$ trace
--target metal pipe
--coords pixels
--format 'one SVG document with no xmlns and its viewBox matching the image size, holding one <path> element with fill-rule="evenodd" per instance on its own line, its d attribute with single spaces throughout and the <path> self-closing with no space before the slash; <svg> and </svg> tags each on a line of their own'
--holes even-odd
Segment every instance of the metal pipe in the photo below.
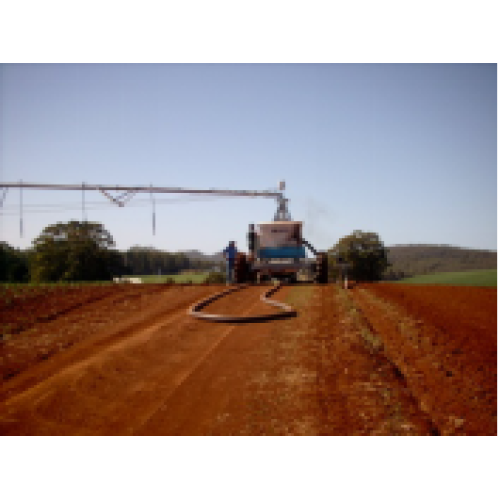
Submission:
<svg viewBox="0 0 500 500">
<path fill-rule="evenodd" d="M 0 188 L 14 188 L 35 189 L 61 190 L 114 191 L 127 191 L 151 193 L 192 194 L 215 194 L 225 196 L 234 196 L 265 197 L 280 200 L 284 198 L 283 193 L 277 191 L 265 190 L 260 191 L 252 190 L 207 189 L 197 189 L 173 187 L 132 186 L 106 185 L 78 184 L 57 184 L 27 183 L 23 182 L 21 183 L 0 183 Z"/>
<path fill-rule="evenodd" d="M 315 249 L 311 243 L 304 239 L 302 239 L 302 242 L 315 256 L 318 255 L 318 251 Z"/>
</svg>

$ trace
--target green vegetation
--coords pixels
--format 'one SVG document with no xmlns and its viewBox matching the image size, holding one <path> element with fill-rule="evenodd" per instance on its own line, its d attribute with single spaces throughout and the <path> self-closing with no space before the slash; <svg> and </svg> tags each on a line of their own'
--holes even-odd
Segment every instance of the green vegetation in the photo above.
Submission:
<svg viewBox="0 0 500 500">
<path fill-rule="evenodd" d="M 148 275 L 134 276 L 140 278 L 141 278 L 143 283 L 153 283 L 157 284 L 166 283 L 174 283 L 178 284 L 187 283 L 197 284 L 204 283 L 207 278 L 209 274 L 208 272 L 201 272 L 187 273 L 188 272 L 180 274 L 158 275 Z"/>
<path fill-rule="evenodd" d="M 226 274 L 222 272 L 214 271 L 213 271 L 209 273 L 204 282 L 207 284 L 225 284 L 226 282 Z"/>
<path fill-rule="evenodd" d="M 220 281 L 219 275 L 223 267 L 218 256 L 205 256 L 201 253 L 192 251 L 187 253 L 158 250 L 150 247 L 133 246 L 127 251 L 114 250 L 114 242 L 112 237 L 100 223 L 71 221 L 66 223 L 59 223 L 46 227 L 33 242 L 33 247 L 25 250 L 16 249 L 4 242 L 0 242 L 0 283 L 39 283 L 68 282 L 72 283 L 110 281 L 113 276 L 145 276 L 145 282 L 162 283 L 168 280 L 172 282 L 185 282 L 189 280 L 195 283 L 203 282 L 210 274 L 212 282 Z M 195 275 L 188 278 L 179 276 L 184 271 L 192 271 Z"/>
<path fill-rule="evenodd" d="M 189 256 L 182 252 L 169 252 L 149 247 L 133 246 L 128 250 L 121 253 L 125 266 L 124 275 L 131 276 L 174 275 L 186 270 L 190 270 L 203 272 L 211 270 L 217 265 L 213 262 L 201 259 L 202 255 L 191 251 Z"/>
<path fill-rule="evenodd" d="M 388 266 L 387 253 L 383 243 L 376 233 L 357 230 L 350 235 L 341 238 L 337 244 L 329 250 L 330 262 L 329 268 L 331 269 L 330 278 L 335 280 L 337 269 L 336 263 L 340 261 L 349 265 L 349 277 L 357 281 L 375 281 L 380 280 L 384 272 Z"/>
<path fill-rule="evenodd" d="M 12 282 L 25 283 L 29 281 L 29 252 L 16 249 L 4 242 L 0 242 L 0 282 Z"/>
<path fill-rule="evenodd" d="M 122 272 L 122 263 L 119 253 L 113 249 L 114 243 L 112 236 L 101 223 L 87 222 L 81 222 L 73 220 L 67 223 L 59 223 L 47 226 L 34 241 L 33 254 L 31 260 L 31 280 L 35 282 L 50 282 L 99 281 L 110 280 L 112 276 Z"/>
<path fill-rule="evenodd" d="M 453 285 L 476 286 L 486 286 L 497 287 L 497 269 L 491 269 L 489 270 L 479 270 L 460 272 L 439 273 L 416 276 L 399 281 L 400 283 L 417 284 L 444 284 Z"/>
<path fill-rule="evenodd" d="M 352 299 L 352 295 L 347 292 L 348 291 L 338 286 L 333 288 L 338 299 L 344 310 L 346 317 L 356 326 L 356 330 L 361 336 L 367 344 L 371 352 L 374 353 L 383 350 L 383 341 L 380 336 L 373 332 L 371 328 L 368 325 L 364 316 L 357 307 Z"/>
</svg>

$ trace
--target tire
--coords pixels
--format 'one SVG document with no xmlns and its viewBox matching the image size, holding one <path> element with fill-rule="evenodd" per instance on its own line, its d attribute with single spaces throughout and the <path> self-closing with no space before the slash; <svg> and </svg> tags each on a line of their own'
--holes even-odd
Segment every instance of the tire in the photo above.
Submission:
<svg viewBox="0 0 500 500">
<path fill-rule="evenodd" d="M 315 283 L 324 284 L 328 283 L 328 257 L 326 253 L 322 252 L 317 254 L 316 259 L 316 264 Z"/>
<path fill-rule="evenodd" d="M 236 258 L 235 263 L 234 273 L 235 283 L 240 284 L 248 282 L 248 265 L 247 261 L 246 254 L 242 253 L 238 253 Z"/>
<path fill-rule="evenodd" d="M 257 272 L 255 271 L 251 271 L 250 269 L 247 274 L 247 283 L 254 284 L 258 283 L 257 282 Z"/>
</svg>

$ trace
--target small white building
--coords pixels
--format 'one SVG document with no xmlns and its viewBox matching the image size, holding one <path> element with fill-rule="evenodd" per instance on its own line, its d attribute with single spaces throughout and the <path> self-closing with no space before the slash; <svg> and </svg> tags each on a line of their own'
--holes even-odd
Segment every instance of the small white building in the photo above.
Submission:
<svg viewBox="0 0 500 500">
<path fill-rule="evenodd" d="M 138 284 L 142 284 L 142 278 L 136 277 L 116 277 L 112 280 L 116 283 L 125 283 Z"/>
</svg>

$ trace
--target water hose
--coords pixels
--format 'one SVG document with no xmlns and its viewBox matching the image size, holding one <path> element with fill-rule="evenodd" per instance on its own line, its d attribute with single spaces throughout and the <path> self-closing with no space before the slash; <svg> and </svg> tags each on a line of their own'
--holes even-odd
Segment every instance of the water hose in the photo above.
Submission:
<svg viewBox="0 0 500 500">
<path fill-rule="evenodd" d="M 311 243 L 304 239 L 302 239 L 302 243 L 309 248 L 310 251 L 316 256 L 317 256 L 319 252 L 315 249 Z"/>
<path fill-rule="evenodd" d="M 281 283 L 261 295 L 260 300 L 266 303 L 283 310 L 278 312 L 268 314 L 249 316 L 232 316 L 199 312 L 205 307 L 216 300 L 231 293 L 233 293 L 247 287 L 247 285 L 242 285 L 230 288 L 203 299 L 192 306 L 188 311 L 190 315 L 196 318 L 214 322 L 237 323 L 244 323 L 263 322 L 267 321 L 287 318 L 296 316 L 297 312 L 290 306 L 268 298 L 281 288 Z"/>
</svg>

